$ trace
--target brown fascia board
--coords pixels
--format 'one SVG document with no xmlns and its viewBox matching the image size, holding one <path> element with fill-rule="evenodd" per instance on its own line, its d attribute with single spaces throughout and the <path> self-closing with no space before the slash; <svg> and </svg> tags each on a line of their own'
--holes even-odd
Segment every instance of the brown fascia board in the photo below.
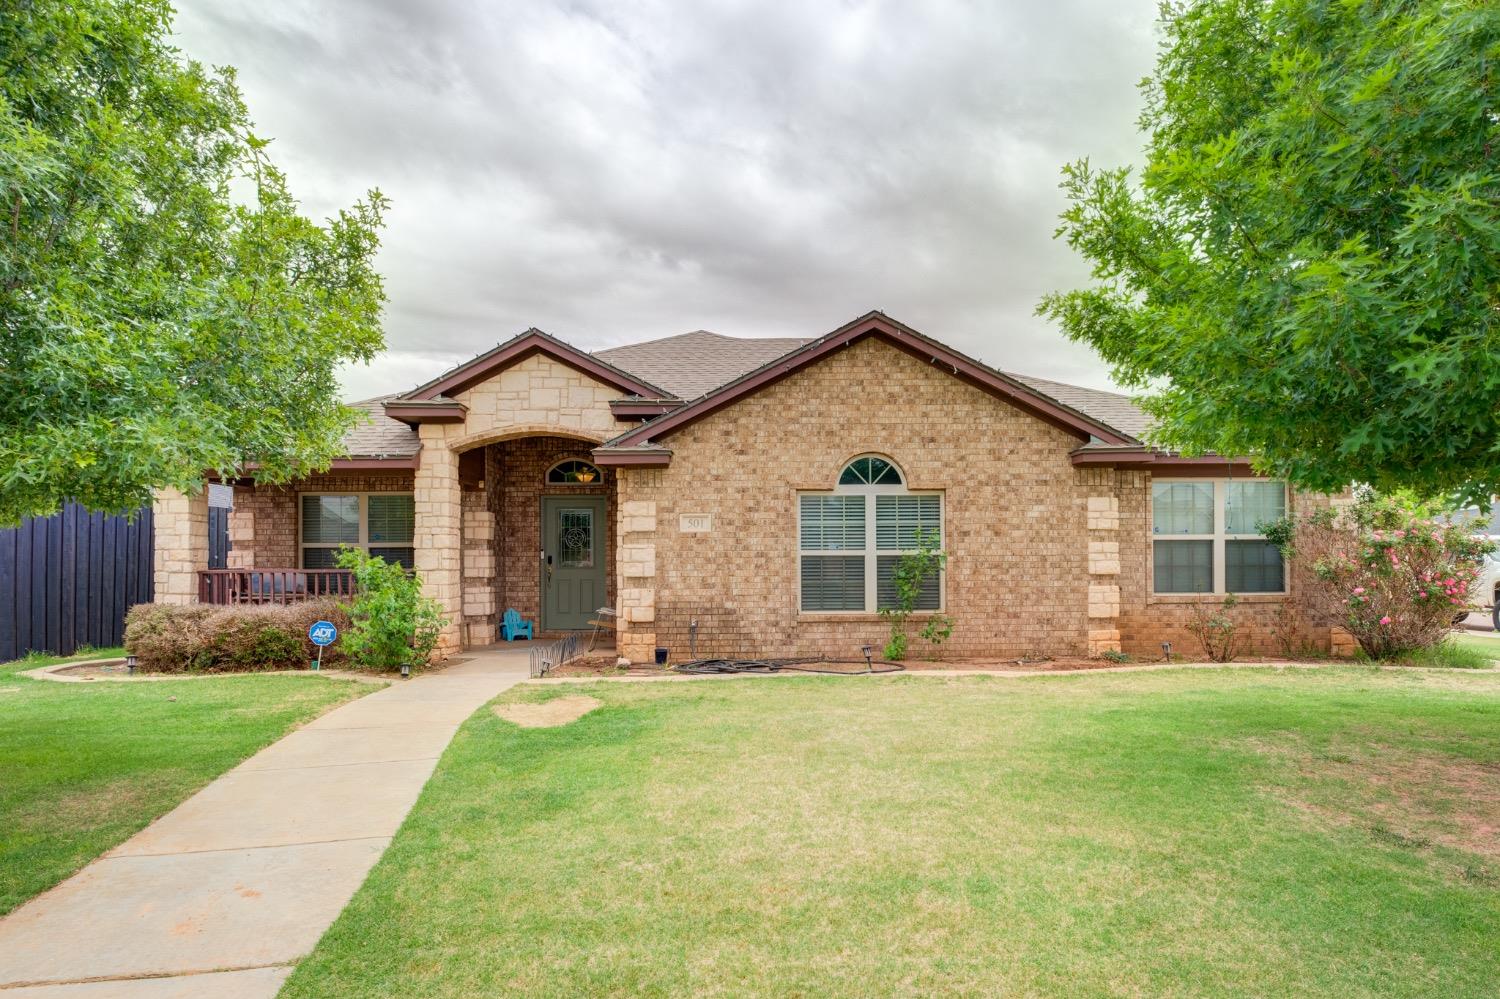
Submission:
<svg viewBox="0 0 1500 999">
<path fill-rule="evenodd" d="M 417 455 L 408 456 L 371 456 L 349 457 L 334 459 L 325 471 L 309 473 L 313 475 L 347 473 L 367 471 L 387 471 L 414 470 L 418 467 L 419 459 Z M 245 464 L 242 476 L 222 479 L 226 483 L 254 483 L 254 472 L 259 468 L 259 464 L 254 462 Z M 219 481 L 221 477 L 214 471 L 207 476 L 210 480 Z"/>
<path fill-rule="evenodd" d="M 934 365 L 1085 441 L 1096 438 L 1113 445 L 1137 444 L 1135 439 L 1039 392 L 900 323 L 877 310 L 760 367 L 693 402 L 612 439 L 607 446 L 627 447 L 660 438 L 767 386 L 867 336 L 874 335 L 916 357 Z"/>
<path fill-rule="evenodd" d="M 591 454 L 596 465 L 610 467 L 664 467 L 669 466 L 673 452 L 669 449 L 649 446 L 645 447 L 615 448 L 606 445 L 592 450 Z"/>
<path fill-rule="evenodd" d="M 682 400 L 673 399 L 654 399 L 626 398 L 610 401 L 611 413 L 617 417 L 652 417 L 661 415 L 683 406 Z"/>
<path fill-rule="evenodd" d="M 422 423 L 461 423 L 465 418 L 467 410 L 463 404 L 450 399 L 418 400 L 394 399 L 383 404 L 383 409 L 386 416 L 413 426 Z"/>
<path fill-rule="evenodd" d="M 1080 467 L 1110 467 L 1141 470 L 1150 470 L 1181 477 L 1207 477 L 1232 476 L 1252 478 L 1259 477 L 1247 459 L 1228 459 L 1220 455 L 1185 456 L 1148 447 L 1084 447 L 1071 452 L 1071 464 Z"/>
<path fill-rule="evenodd" d="M 423 385 L 398 397 L 397 402 L 420 401 L 460 391 L 538 352 L 546 354 L 556 360 L 628 394 L 651 398 L 671 397 L 669 393 L 535 328 L 526 331 Z"/>
</svg>

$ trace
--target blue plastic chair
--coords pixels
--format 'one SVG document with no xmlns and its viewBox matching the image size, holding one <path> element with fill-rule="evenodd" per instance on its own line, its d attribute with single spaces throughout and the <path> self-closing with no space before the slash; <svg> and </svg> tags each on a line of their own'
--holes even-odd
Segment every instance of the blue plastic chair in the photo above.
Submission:
<svg viewBox="0 0 1500 999">
<path fill-rule="evenodd" d="M 529 620 L 523 620 L 518 611 L 513 608 L 506 610 L 503 616 L 501 627 L 501 637 L 506 641 L 513 641 L 519 637 L 524 637 L 529 640 L 533 638 L 534 623 Z"/>
</svg>

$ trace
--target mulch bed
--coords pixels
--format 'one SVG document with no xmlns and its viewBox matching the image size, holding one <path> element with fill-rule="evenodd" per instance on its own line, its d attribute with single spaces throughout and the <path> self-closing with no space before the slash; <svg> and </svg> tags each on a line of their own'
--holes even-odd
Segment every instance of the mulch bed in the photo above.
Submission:
<svg viewBox="0 0 1500 999">
<path fill-rule="evenodd" d="M 1135 666 L 1162 664 L 1160 659 L 1120 662 L 1104 659 L 1075 657 L 1050 659 L 909 660 L 901 664 L 907 672 L 917 673 L 934 670 L 1061 672 L 1088 670 L 1102 671 Z M 550 671 L 548 677 L 655 677 L 677 675 L 674 671 L 649 665 L 617 666 L 615 654 L 580 657 Z M 1260 663 L 1271 665 L 1290 661 L 1271 658 L 1236 660 L 1239 664 Z M 862 664 L 840 663 L 836 666 L 855 674 L 863 672 Z M 811 659 L 806 662 L 811 666 L 819 665 L 819 660 Z M 1186 661 L 1174 658 L 1174 662 Z"/>
</svg>

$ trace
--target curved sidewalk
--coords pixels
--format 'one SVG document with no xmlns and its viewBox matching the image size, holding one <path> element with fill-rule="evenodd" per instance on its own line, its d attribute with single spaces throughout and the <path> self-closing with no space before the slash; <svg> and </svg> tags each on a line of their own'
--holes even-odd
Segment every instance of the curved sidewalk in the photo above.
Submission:
<svg viewBox="0 0 1500 999">
<path fill-rule="evenodd" d="M 466 653 L 461 662 L 438 673 L 402 682 L 337 708 L 261 751 L 74 876 L 0 920 L 0 999 L 170 999 L 211 994 L 226 999 L 273 998 L 294 962 L 309 952 L 356 891 L 397 830 L 460 724 L 482 704 L 528 676 L 528 651 L 519 647 Z"/>
</svg>

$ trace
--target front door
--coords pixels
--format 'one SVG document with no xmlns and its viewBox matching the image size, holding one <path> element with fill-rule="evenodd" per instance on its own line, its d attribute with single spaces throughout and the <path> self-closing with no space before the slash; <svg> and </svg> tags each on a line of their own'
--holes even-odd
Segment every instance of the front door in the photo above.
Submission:
<svg viewBox="0 0 1500 999">
<path fill-rule="evenodd" d="M 591 496 L 547 496 L 542 498 L 542 626 L 545 631 L 583 630 L 606 601 L 606 498 Z"/>
</svg>

